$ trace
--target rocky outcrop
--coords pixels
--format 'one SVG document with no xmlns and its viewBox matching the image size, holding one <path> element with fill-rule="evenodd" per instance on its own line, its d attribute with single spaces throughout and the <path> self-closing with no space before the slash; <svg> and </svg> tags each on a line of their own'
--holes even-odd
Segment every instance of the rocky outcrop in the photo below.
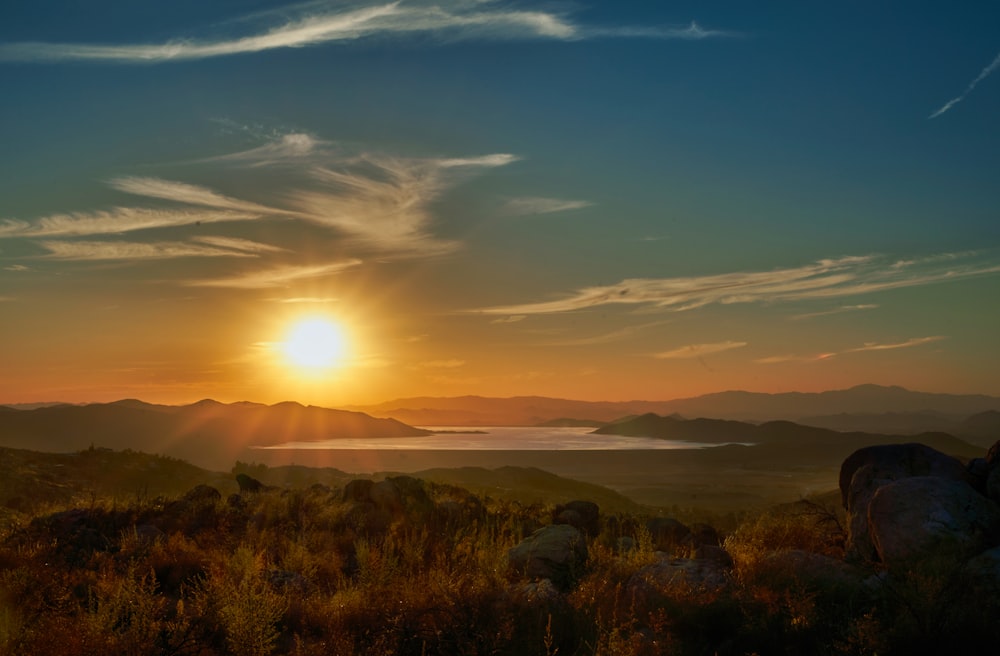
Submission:
<svg viewBox="0 0 1000 656">
<path fill-rule="evenodd" d="M 932 476 L 922 476 L 903 479 L 880 487 L 872 497 L 867 514 L 869 530 L 878 559 L 888 567 L 901 566 L 926 558 L 931 554 L 961 560 L 974 556 L 1000 541 L 1000 508 L 966 483 Z"/>
<path fill-rule="evenodd" d="M 891 569 L 901 570 L 927 560 L 945 558 L 961 563 L 1000 543 L 1000 506 L 989 497 L 989 482 L 994 475 L 1000 481 L 1000 446 L 995 446 L 986 458 L 972 460 L 967 467 L 956 459 L 920 444 L 872 446 L 855 452 L 842 465 L 840 478 L 842 498 L 847 512 L 848 533 L 847 554 L 849 560 L 879 562 Z"/>
<path fill-rule="evenodd" d="M 527 577 L 539 579 L 549 579 L 559 589 L 568 589 L 582 576 L 588 559 L 588 552 L 585 536 L 576 528 L 567 524 L 560 524 L 543 527 L 508 551 L 508 562 L 511 568 Z"/>
<path fill-rule="evenodd" d="M 874 495 L 880 487 L 898 480 L 920 476 L 928 476 L 965 483 L 969 480 L 964 466 L 958 460 L 921 444 L 912 443 L 874 446 L 860 449 L 847 458 L 842 465 L 839 478 L 842 501 L 847 512 L 847 554 L 850 559 L 860 561 L 877 559 L 877 554 L 869 531 L 868 508 Z"/>
</svg>

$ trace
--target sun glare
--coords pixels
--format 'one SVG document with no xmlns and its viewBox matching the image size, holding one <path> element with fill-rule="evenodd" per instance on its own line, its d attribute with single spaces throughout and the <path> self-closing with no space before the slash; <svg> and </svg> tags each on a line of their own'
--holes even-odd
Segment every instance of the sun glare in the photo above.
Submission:
<svg viewBox="0 0 1000 656">
<path fill-rule="evenodd" d="M 343 331 L 337 324 L 323 318 L 312 318 L 299 321 L 291 328 L 282 344 L 282 350 L 289 363 L 297 367 L 314 371 L 329 368 L 338 364 L 346 355 L 347 346 Z"/>
</svg>

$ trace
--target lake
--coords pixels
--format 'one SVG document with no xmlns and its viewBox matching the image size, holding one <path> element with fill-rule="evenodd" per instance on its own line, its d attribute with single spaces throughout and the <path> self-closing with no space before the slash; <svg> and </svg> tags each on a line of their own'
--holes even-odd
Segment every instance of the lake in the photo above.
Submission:
<svg viewBox="0 0 1000 656">
<path fill-rule="evenodd" d="M 593 428 L 565 427 L 425 427 L 426 430 L 443 432 L 430 436 L 383 438 L 347 438 L 308 442 L 291 442 L 268 447 L 253 447 L 259 449 L 296 450 L 387 450 L 440 451 L 592 451 L 623 450 L 664 450 L 693 449 L 720 446 L 713 444 L 640 437 L 592 434 Z"/>
</svg>

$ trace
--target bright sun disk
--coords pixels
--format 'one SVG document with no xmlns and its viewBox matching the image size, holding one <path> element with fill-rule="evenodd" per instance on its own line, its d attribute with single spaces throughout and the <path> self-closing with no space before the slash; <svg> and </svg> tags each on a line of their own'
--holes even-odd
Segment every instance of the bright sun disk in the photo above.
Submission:
<svg viewBox="0 0 1000 656">
<path fill-rule="evenodd" d="M 333 366 L 343 358 L 346 352 L 346 342 L 342 331 L 339 326 L 325 319 L 307 319 L 296 323 L 291 329 L 282 345 L 282 349 L 289 362 L 299 367 L 316 370 Z"/>
</svg>

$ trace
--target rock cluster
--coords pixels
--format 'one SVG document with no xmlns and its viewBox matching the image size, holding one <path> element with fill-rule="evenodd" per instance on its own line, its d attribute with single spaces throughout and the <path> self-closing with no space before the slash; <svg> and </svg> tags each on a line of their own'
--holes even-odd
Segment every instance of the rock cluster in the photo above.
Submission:
<svg viewBox="0 0 1000 656">
<path fill-rule="evenodd" d="M 946 558 L 956 561 L 967 561 L 1000 544 L 1000 495 L 990 493 L 990 481 L 1000 488 L 1000 441 L 981 459 L 975 459 L 966 466 L 956 459 L 921 444 L 884 445 L 860 449 L 844 461 L 840 474 L 840 489 L 847 515 L 847 558 L 855 562 L 877 562 L 890 569 L 904 569 L 928 560 Z"/>
</svg>

